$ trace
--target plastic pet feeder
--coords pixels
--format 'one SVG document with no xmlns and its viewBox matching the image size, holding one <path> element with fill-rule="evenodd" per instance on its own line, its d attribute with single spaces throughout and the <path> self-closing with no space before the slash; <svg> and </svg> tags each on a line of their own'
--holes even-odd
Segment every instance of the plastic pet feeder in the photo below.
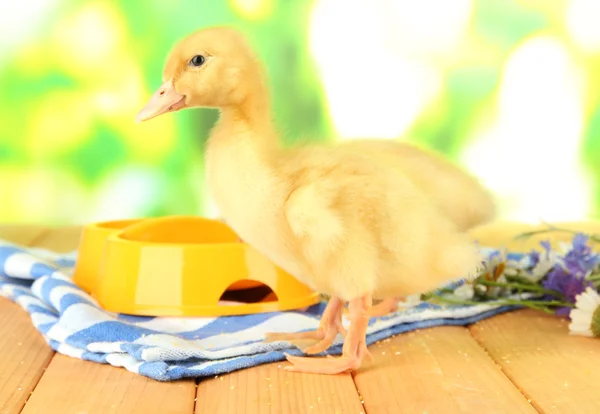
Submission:
<svg viewBox="0 0 600 414">
<path fill-rule="evenodd" d="M 94 297 L 104 309 L 113 312 L 137 315 L 168 316 L 214 316 L 237 315 L 298 309 L 318 303 L 321 297 L 250 246 L 240 241 L 236 233 L 223 222 L 192 216 L 173 216 L 153 219 L 115 221 L 93 224 L 84 228 L 73 278 L 75 283 Z"/>
</svg>

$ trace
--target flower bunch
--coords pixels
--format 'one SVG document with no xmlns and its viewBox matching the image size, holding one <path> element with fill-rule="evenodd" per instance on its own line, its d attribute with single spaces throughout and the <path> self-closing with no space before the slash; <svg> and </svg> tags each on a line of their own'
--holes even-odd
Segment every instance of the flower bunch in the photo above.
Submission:
<svg viewBox="0 0 600 414">
<path fill-rule="evenodd" d="M 473 279 L 463 281 L 456 286 L 451 286 L 424 294 L 421 299 L 428 302 L 461 305 L 491 304 L 500 306 L 509 305 L 536 309 L 571 319 L 570 330 L 572 334 L 600 337 L 600 255 L 594 252 L 591 245 L 600 241 L 600 236 L 572 232 L 574 236 L 571 243 L 561 245 L 561 251 L 553 250 L 549 242 L 540 242 L 541 249 L 524 254 L 513 253 L 509 254 L 504 250 L 487 252 L 487 258 L 482 263 Z"/>
</svg>

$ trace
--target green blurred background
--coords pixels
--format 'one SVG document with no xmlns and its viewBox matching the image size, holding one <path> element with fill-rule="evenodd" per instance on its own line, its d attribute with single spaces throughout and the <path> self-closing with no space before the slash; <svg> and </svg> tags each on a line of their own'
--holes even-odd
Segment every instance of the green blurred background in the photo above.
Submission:
<svg viewBox="0 0 600 414">
<path fill-rule="evenodd" d="M 200 27 L 231 24 L 246 32 L 266 65 L 271 84 L 276 121 L 289 142 L 301 137 L 317 140 L 365 137 L 407 140 L 439 151 L 479 176 L 497 194 L 502 218 L 521 221 L 572 220 L 596 216 L 600 206 L 600 93 L 600 0 L 352 0 L 160 0 L 130 1 L 22 0 L 0 4 L 0 221 L 6 223 L 35 223 L 66 224 L 118 218 L 178 214 L 217 215 L 204 183 L 202 146 L 218 113 L 212 110 L 183 111 L 136 125 L 135 115 L 160 83 L 165 54 L 177 40 Z"/>
</svg>

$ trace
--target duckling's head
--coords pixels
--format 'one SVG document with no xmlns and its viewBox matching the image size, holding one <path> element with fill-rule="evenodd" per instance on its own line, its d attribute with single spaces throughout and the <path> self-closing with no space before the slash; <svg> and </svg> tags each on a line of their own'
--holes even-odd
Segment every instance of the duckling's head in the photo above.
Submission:
<svg viewBox="0 0 600 414">
<path fill-rule="evenodd" d="M 234 29 L 223 27 L 214 27 L 196 31 L 183 39 L 174 46 L 167 57 L 163 73 L 163 83 L 142 110 L 137 115 L 138 122 L 152 118 L 165 113 L 193 107 L 213 107 L 221 108 L 248 104 L 249 97 L 263 92 L 263 80 L 260 66 L 252 50 L 241 33 Z"/>
</svg>

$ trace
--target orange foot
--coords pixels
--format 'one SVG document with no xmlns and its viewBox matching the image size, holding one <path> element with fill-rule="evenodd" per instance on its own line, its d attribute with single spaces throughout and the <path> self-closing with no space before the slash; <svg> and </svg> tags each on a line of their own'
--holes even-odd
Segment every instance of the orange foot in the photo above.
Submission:
<svg viewBox="0 0 600 414">
<path fill-rule="evenodd" d="M 325 358 L 317 358 L 301 357 L 286 355 L 287 360 L 293 364 L 284 368 L 289 371 L 309 373 L 332 374 L 337 374 L 351 370 L 355 370 L 360 367 L 364 358 L 374 359 L 366 347 L 366 335 L 369 319 L 369 309 L 371 305 L 371 296 L 365 296 L 358 299 L 353 300 L 349 303 L 350 321 L 350 326 L 346 335 L 342 351 L 342 356 L 336 358 L 329 356 Z"/>
<path fill-rule="evenodd" d="M 313 331 L 294 333 L 266 333 L 267 342 L 278 341 L 287 341 L 302 349 L 304 353 L 311 354 L 316 354 L 327 350 L 333 342 L 339 331 L 345 337 L 346 332 L 342 325 L 342 315 L 343 303 L 340 298 L 332 297 L 328 303 L 321 319 L 319 328 Z"/>
</svg>

